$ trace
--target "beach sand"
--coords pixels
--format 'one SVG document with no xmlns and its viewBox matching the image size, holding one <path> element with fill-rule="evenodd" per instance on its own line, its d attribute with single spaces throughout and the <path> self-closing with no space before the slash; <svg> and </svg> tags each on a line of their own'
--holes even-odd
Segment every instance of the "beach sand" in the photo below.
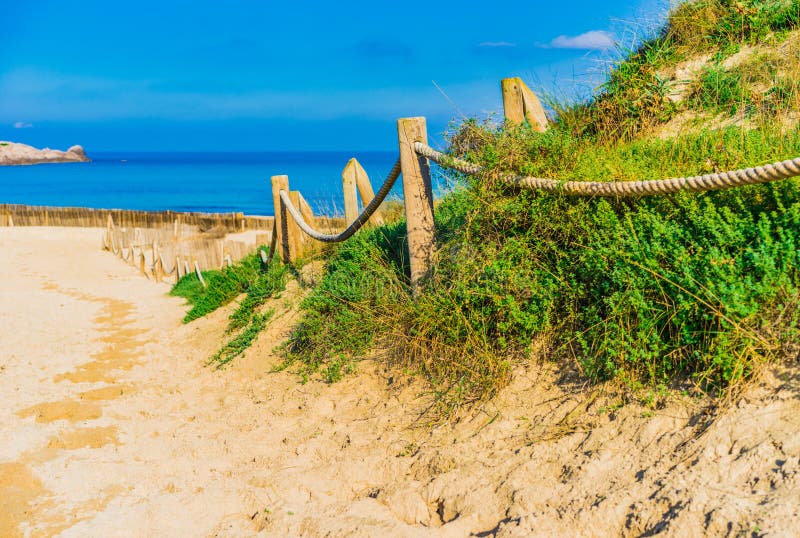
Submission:
<svg viewBox="0 0 800 538">
<path fill-rule="evenodd" d="M 271 369 L 279 362 L 271 350 L 282 341 L 295 318 L 296 287 L 269 305 L 277 311 L 273 322 L 247 355 L 220 372 L 203 364 L 221 342 L 227 310 L 183 326 L 180 321 L 186 309 L 181 300 L 167 296 L 169 285 L 150 281 L 100 247 L 101 230 L 58 228 L 0 228 L 0 489 L 0 536 L 464 536 L 474 533 L 482 536 L 737 535 L 792 536 L 800 526 L 800 379 L 796 363 L 771 370 L 731 406 L 720 410 L 705 398 L 674 398 L 657 410 L 635 405 L 599 410 L 597 393 L 538 360 L 516 371 L 513 383 L 496 398 L 454 424 L 430 426 L 425 411 L 432 401 L 423 383 L 365 360 L 358 374 L 330 386 Z"/>
</svg>

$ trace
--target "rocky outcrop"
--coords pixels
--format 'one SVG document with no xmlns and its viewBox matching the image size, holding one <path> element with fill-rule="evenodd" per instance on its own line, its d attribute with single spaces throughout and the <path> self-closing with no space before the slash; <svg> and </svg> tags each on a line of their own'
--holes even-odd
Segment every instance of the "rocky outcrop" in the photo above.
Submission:
<svg viewBox="0 0 800 538">
<path fill-rule="evenodd" d="M 81 146 L 77 145 L 70 147 L 67 151 L 53 150 L 48 148 L 42 149 L 38 149 L 28 145 L 4 141 L 0 141 L 0 166 L 7 165 L 24 165 L 44 163 L 79 162 L 89 162 L 90 160 L 86 155 L 84 150 Z"/>
</svg>

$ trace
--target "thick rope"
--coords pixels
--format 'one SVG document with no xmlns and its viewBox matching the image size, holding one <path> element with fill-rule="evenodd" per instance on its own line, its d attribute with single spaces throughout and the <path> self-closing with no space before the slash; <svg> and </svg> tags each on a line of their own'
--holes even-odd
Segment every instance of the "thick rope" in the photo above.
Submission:
<svg viewBox="0 0 800 538">
<path fill-rule="evenodd" d="M 584 196 L 622 197 L 626 196 L 667 194 L 685 190 L 699 192 L 770 182 L 800 176 L 800 157 L 793 159 L 757 167 L 697 176 L 641 181 L 613 181 L 607 182 L 585 181 L 563 181 L 510 174 L 501 174 L 503 179 L 514 185 L 553 192 L 561 192 L 569 195 Z M 442 153 L 421 142 L 415 142 L 415 149 L 417 153 L 430 159 L 442 166 L 468 174 L 476 174 L 484 169 L 480 166 Z"/>
<path fill-rule="evenodd" d="M 343 231 L 337 234 L 324 234 L 312 228 L 304 219 L 298 209 L 294 207 L 288 193 L 282 190 L 280 192 L 280 197 L 282 202 L 286 207 L 288 212 L 303 231 L 305 233 L 318 241 L 331 243 L 344 241 L 356 233 L 370 218 L 387 196 L 400 174 L 401 170 L 400 161 L 398 160 L 390 172 L 387 178 L 376 195 L 364 209 L 358 217 Z"/>
</svg>

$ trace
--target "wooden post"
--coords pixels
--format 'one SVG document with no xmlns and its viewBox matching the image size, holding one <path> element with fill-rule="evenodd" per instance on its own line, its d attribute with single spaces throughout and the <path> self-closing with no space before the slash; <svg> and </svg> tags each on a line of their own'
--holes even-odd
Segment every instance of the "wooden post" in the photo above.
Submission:
<svg viewBox="0 0 800 538">
<path fill-rule="evenodd" d="M 407 223 L 407 234 L 412 290 L 414 294 L 418 293 L 421 280 L 429 274 L 435 250 L 435 229 L 433 216 L 433 199 L 429 164 L 427 158 L 417 154 L 414 148 L 414 142 L 427 143 L 426 121 L 424 117 L 400 118 L 397 123 L 401 165 L 403 180 L 404 200 Z"/>
<path fill-rule="evenodd" d="M 145 254 L 143 248 L 140 252 L 139 257 L 139 268 L 141 273 L 146 276 L 147 275 L 146 270 L 146 259 Z"/>
<path fill-rule="evenodd" d="M 109 211 L 106 222 L 106 230 L 107 242 L 109 246 L 109 250 L 113 250 L 112 236 L 113 232 L 114 224 L 113 217 Z"/>
<path fill-rule="evenodd" d="M 519 77 L 502 79 L 501 86 L 505 118 L 515 125 L 521 125 L 526 119 L 536 132 L 544 132 L 548 126 L 548 121 L 546 115 L 539 99 Z"/>
<path fill-rule="evenodd" d="M 277 241 L 281 248 L 282 258 L 285 263 L 290 263 L 297 259 L 298 255 L 299 234 L 301 233 L 297 225 L 289 214 L 280 197 L 279 193 L 282 190 L 288 193 L 292 202 L 292 194 L 289 188 L 289 179 L 287 175 L 272 176 L 272 187 L 275 212 L 275 226 L 277 226 Z"/>
<path fill-rule="evenodd" d="M 344 181 L 345 176 L 352 177 L 362 202 L 362 206 L 365 207 L 371 202 L 374 197 L 374 192 L 367 173 L 357 159 L 353 158 L 347 164 L 343 172 L 343 185 L 345 188 L 345 207 L 347 210 L 347 187 Z M 383 219 L 379 208 L 373 214 L 369 222 L 373 225 L 379 225 L 383 224 Z M 353 221 L 347 219 L 348 224 Z M 358 213 L 356 211 L 356 215 L 353 219 L 354 221 Z"/>
<path fill-rule="evenodd" d="M 160 254 L 158 250 L 157 238 L 154 238 L 152 244 L 152 270 L 154 278 L 157 282 L 161 282 L 163 275 L 163 269 L 162 265 L 160 261 Z"/>
<path fill-rule="evenodd" d="M 356 170 L 352 163 L 352 159 L 345 167 L 342 173 L 342 182 L 344 195 L 345 217 L 345 224 L 348 225 L 355 221 L 359 213 L 358 208 L 357 187 Z"/>
<path fill-rule="evenodd" d="M 173 242 L 177 244 L 178 243 L 179 235 L 180 222 L 178 217 L 174 220 L 173 229 Z"/>
<path fill-rule="evenodd" d="M 288 248 L 284 248 L 284 244 L 283 240 L 284 234 L 284 226 L 285 220 L 283 206 L 281 202 L 279 194 L 280 190 L 284 190 L 288 192 L 288 176 L 284 175 L 271 176 L 271 182 L 274 210 L 274 221 L 273 225 L 276 231 L 276 244 L 282 254 L 283 261 L 288 263 L 290 254 Z"/>
<path fill-rule="evenodd" d="M 316 219 L 314 215 L 313 211 L 310 205 L 304 198 L 301 193 L 298 192 L 301 213 L 304 218 L 309 225 L 314 225 Z"/>
<path fill-rule="evenodd" d="M 290 236 L 293 240 L 295 249 L 292 259 L 295 260 L 303 256 L 305 249 L 306 238 L 305 235 L 291 216 L 288 223 L 290 226 Z M 290 191 L 290 198 L 294 207 L 300 210 L 300 195 L 299 191 Z"/>
</svg>

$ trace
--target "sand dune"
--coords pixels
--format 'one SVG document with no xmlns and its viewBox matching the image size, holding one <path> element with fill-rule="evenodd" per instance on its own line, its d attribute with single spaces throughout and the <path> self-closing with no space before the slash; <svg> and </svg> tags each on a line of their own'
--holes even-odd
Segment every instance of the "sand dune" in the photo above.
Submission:
<svg viewBox="0 0 800 538">
<path fill-rule="evenodd" d="M 431 401 L 421 383 L 366 361 L 359 374 L 330 387 L 313 381 L 304 385 L 291 373 L 270 373 L 276 360 L 271 350 L 283 338 L 295 315 L 289 300 L 299 292 L 291 289 L 273 304 L 277 317 L 255 347 L 226 371 L 202 367 L 221 337 L 225 311 L 184 326 L 182 301 L 167 296 L 168 285 L 152 283 L 99 247 L 100 230 L 56 228 L 0 228 L 0 440 L 0 536 L 464 536 L 474 533 L 482 536 L 737 535 L 791 536 L 800 526 L 800 377 L 795 364 L 765 373 L 764 381 L 729 408 L 718 412 L 704 399 L 676 399 L 656 411 L 631 404 L 621 409 L 601 409 L 600 397 L 545 364 L 534 363 L 516 372 L 515 382 L 495 400 L 456 424 L 432 427 L 423 413 Z"/>
</svg>

